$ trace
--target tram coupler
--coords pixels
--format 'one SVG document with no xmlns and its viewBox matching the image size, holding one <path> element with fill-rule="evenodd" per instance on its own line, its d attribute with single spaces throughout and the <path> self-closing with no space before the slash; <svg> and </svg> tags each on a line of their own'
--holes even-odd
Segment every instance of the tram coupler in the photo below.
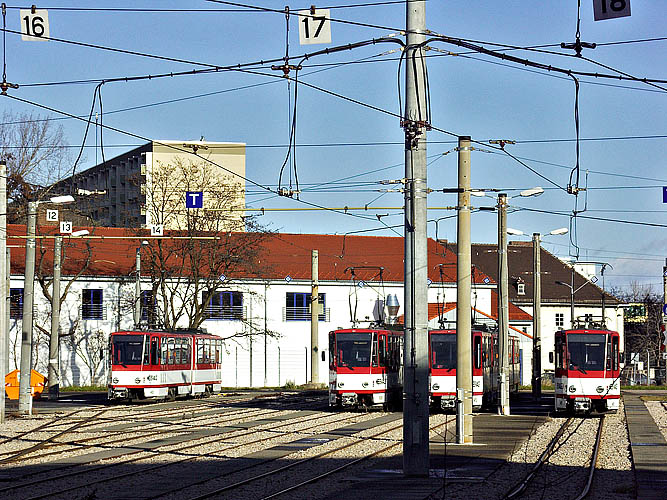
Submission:
<svg viewBox="0 0 667 500">
<path fill-rule="evenodd" d="M 573 402 L 573 408 L 575 412 L 589 412 L 591 409 L 591 400 L 587 398 L 575 398 Z"/>
</svg>

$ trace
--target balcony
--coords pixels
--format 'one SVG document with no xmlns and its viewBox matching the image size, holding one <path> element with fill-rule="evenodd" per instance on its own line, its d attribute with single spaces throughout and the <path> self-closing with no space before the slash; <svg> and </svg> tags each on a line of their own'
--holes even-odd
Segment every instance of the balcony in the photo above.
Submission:
<svg viewBox="0 0 667 500">
<path fill-rule="evenodd" d="M 282 321 L 311 321 L 311 311 L 310 307 L 283 307 L 282 316 Z M 320 312 L 318 316 L 318 321 L 329 322 L 330 320 L 330 308 L 320 308 Z"/>
<path fill-rule="evenodd" d="M 222 306 L 210 305 L 206 307 L 204 314 L 207 320 L 232 320 L 241 321 L 247 319 L 245 306 Z"/>
</svg>

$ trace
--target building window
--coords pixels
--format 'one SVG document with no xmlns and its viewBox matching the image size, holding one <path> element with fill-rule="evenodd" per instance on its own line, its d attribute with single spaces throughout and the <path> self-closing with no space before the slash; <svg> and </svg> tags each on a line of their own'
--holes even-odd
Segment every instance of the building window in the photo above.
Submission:
<svg viewBox="0 0 667 500">
<path fill-rule="evenodd" d="M 556 313 L 555 316 L 555 323 L 557 328 L 563 328 L 564 326 L 564 313 Z"/>
<path fill-rule="evenodd" d="M 87 290 L 82 290 L 82 319 L 87 320 L 100 320 L 104 319 L 103 308 L 103 294 L 101 289 L 89 289 Z"/>
<path fill-rule="evenodd" d="M 205 315 L 207 319 L 236 320 L 243 320 L 243 293 L 236 291 L 216 291 L 213 295 L 207 305 L 205 311 Z M 203 292 L 201 297 L 203 302 L 207 293 Z"/>
<path fill-rule="evenodd" d="M 153 325 L 157 324 L 157 314 L 155 298 L 152 290 L 141 290 L 141 320 L 147 322 L 148 325 Z"/>
<path fill-rule="evenodd" d="M 286 292 L 286 304 L 284 318 L 287 321 L 311 321 L 311 293 L 290 292 Z M 318 321 L 326 321 L 326 302 L 325 293 L 318 294 L 318 304 L 319 306 Z"/>
<path fill-rule="evenodd" d="M 10 319 L 22 319 L 23 315 L 23 305 L 24 289 L 16 289 L 12 288 L 10 291 Z"/>
<path fill-rule="evenodd" d="M 517 294 L 520 295 L 525 295 L 525 283 L 523 283 L 519 282 L 518 284 L 517 282 Z"/>
</svg>

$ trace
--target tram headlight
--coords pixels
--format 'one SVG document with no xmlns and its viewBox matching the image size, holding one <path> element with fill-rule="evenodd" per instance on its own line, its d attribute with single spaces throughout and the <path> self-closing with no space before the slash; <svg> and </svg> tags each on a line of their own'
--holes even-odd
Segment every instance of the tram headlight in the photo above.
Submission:
<svg viewBox="0 0 667 500">
<path fill-rule="evenodd" d="M 604 390 L 605 389 L 601 386 L 599 386 L 596 388 L 596 392 L 599 394 L 601 394 Z"/>
<path fill-rule="evenodd" d="M 574 385 L 570 385 L 568 389 L 569 392 L 572 393 L 576 392 L 576 387 Z"/>
</svg>

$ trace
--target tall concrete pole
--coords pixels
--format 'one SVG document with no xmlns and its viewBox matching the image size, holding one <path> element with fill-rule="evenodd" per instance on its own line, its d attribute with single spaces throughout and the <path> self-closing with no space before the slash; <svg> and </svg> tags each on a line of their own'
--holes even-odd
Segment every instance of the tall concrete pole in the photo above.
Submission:
<svg viewBox="0 0 667 500">
<path fill-rule="evenodd" d="M 52 311 L 49 350 L 48 379 L 48 399 L 58 399 L 59 395 L 59 336 L 60 314 L 60 296 L 61 274 L 61 260 L 62 236 L 56 236 L 54 240 L 53 282 L 52 297 Z"/>
<path fill-rule="evenodd" d="M 135 285 L 134 308 L 134 328 L 138 329 L 140 324 L 141 318 L 141 286 L 140 282 L 141 276 L 141 244 L 136 250 L 136 270 Z"/>
<path fill-rule="evenodd" d="M 459 137 L 458 146 L 458 185 L 457 252 L 457 312 L 456 319 L 457 341 L 457 360 L 456 383 L 457 389 L 463 389 L 464 398 L 463 405 L 463 416 L 457 420 L 463 424 L 457 426 L 457 443 L 472 443 L 473 437 L 472 412 L 472 359 L 471 346 L 472 342 L 471 297 L 471 238 L 470 215 L 470 175 L 471 171 L 470 162 L 470 137 Z"/>
<path fill-rule="evenodd" d="M 0 378 L 0 423 L 3 423 L 5 419 L 5 387 L 4 378 L 8 371 L 8 341 L 9 331 L 6 319 L 8 312 L 8 300 L 9 292 L 6 286 L 7 280 L 9 273 L 5 256 L 7 248 L 6 216 L 7 208 L 7 196 L 6 185 L 7 171 L 6 164 L 3 160 L 0 164 Z"/>
<path fill-rule="evenodd" d="M 312 281 L 311 292 L 311 371 L 310 382 L 314 384 L 319 383 L 318 339 L 318 326 L 320 305 L 319 300 L 318 262 L 318 250 L 312 250 L 311 255 L 311 277 Z"/>
<path fill-rule="evenodd" d="M 405 476 L 428 477 L 429 471 L 428 325 L 427 244 L 426 218 L 427 210 L 426 129 L 428 116 L 426 103 L 425 62 L 423 50 L 416 46 L 425 41 L 425 0 L 408 0 L 406 4 L 407 43 L 405 50 L 406 69 L 405 112 L 402 122 L 405 132 L 405 241 L 404 288 L 405 294 L 404 381 L 403 442 L 403 470 Z"/>
<path fill-rule="evenodd" d="M 533 361 L 532 366 L 533 370 L 532 377 L 532 394 L 534 399 L 541 399 L 541 298 L 541 264 L 540 260 L 541 252 L 541 244 L 540 233 L 533 233 L 533 351 L 532 355 Z"/>
<path fill-rule="evenodd" d="M 507 249 L 507 227 L 506 222 L 507 194 L 501 193 L 498 197 L 498 313 L 499 341 L 500 375 L 500 399 L 499 414 L 504 415 L 510 415 L 509 398 L 508 363 L 508 278 Z"/>
<path fill-rule="evenodd" d="M 33 318 L 35 265 L 35 251 L 36 219 L 38 202 L 28 202 L 27 238 L 26 242 L 24 284 L 24 296 L 22 326 L 22 335 L 20 369 L 19 398 L 19 406 L 18 410 L 20 414 L 32 414 L 31 380 L 32 358 L 32 340 Z"/>
</svg>

